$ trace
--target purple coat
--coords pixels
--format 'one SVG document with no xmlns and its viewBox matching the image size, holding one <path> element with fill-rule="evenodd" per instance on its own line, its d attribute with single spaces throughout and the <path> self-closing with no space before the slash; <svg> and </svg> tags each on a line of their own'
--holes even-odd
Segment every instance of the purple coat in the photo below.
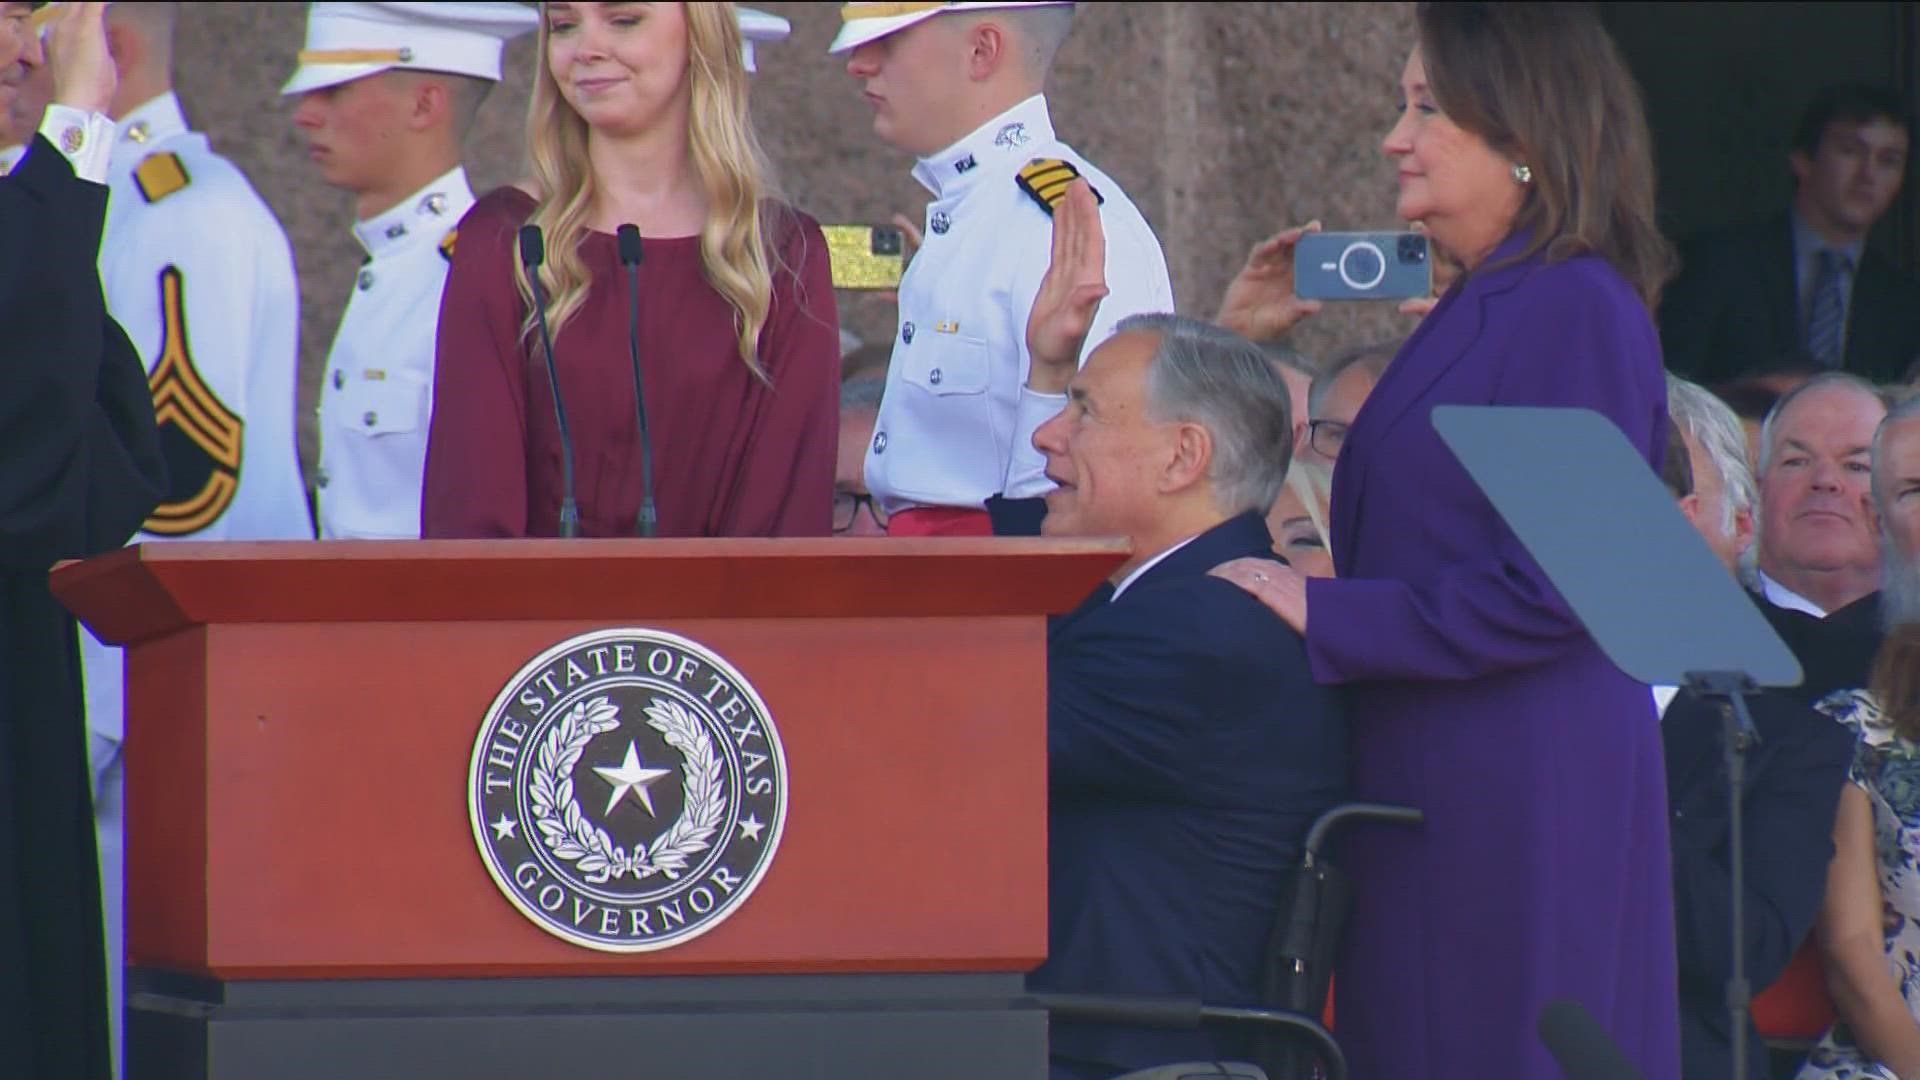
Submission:
<svg viewBox="0 0 1920 1080">
<path fill-rule="evenodd" d="M 1358 414 L 1336 466 L 1331 538 L 1339 579 L 1309 581 L 1307 643 L 1316 679 L 1348 685 L 1355 797 L 1416 805 L 1428 816 L 1419 830 L 1356 829 L 1342 856 L 1355 877 L 1356 905 L 1337 975 L 1337 1028 L 1358 1080 L 1476 1080 L 1560 1075 L 1534 1032 L 1541 1005 L 1563 995 L 1581 1001 L 1651 1080 L 1679 1078 L 1675 947 L 1662 745 L 1648 690 L 1610 664 L 1435 432 L 1429 412 L 1442 403 L 1583 406 L 1607 415 L 1656 466 L 1664 447 L 1665 393 L 1659 344 L 1649 313 L 1628 284 L 1601 259 L 1587 256 L 1549 265 L 1535 258 L 1470 274 L 1423 320 Z M 1486 264 L 1512 257 L 1521 244 L 1509 238 Z"/>
</svg>

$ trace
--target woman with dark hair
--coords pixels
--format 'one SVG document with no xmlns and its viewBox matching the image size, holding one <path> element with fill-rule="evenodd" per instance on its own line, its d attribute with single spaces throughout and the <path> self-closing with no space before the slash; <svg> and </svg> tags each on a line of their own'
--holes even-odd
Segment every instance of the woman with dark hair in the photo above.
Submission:
<svg viewBox="0 0 1920 1080">
<path fill-rule="evenodd" d="M 1544 1004 L 1568 996 L 1583 1005 L 1650 1080 L 1679 1076 L 1675 938 L 1661 740 L 1649 692 L 1611 664 L 1435 432 L 1429 415 L 1440 404 L 1588 407 L 1608 417 L 1654 467 L 1664 453 L 1665 397 L 1660 349 L 1650 312 L 1673 259 L 1655 224 L 1653 157 L 1638 90 L 1596 17 L 1583 4 L 1419 4 L 1419 38 L 1402 75 L 1402 112 L 1382 147 L 1398 167 L 1399 212 L 1465 269 L 1398 354 L 1352 424 L 1336 464 L 1330 535 L 1338 577 L 1309 579 L 1287 568 L 1241 560 L 1215 571 L 1254 593 L 1305 635 L 1316 678 L 1348 688 L 1356 796 L 1424 809 L 1424 827 L 1355 832 L 1346 856 L 1358 898 L 1337 978 L 1339 1033 L 1357 1076 L 1400 1079 L 1558 1076 L 1535 1028 Z"/>
</svg>

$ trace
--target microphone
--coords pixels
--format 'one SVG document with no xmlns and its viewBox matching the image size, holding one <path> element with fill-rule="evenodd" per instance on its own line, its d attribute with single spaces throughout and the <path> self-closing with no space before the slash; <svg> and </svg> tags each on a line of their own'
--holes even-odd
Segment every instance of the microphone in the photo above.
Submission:
<svg viewBox="0 0 1920 1080">
<path fill-rule="evenodd" d="M 545 354 L 545 364 L 553 396 L 555 416 L 562 448 L 563 496 L 559 519 L 560 537 L 573 538 L 578 532 L 579 513 L 575 499 L 574 454 L 555 364 L 553 344 L 545 311 L 546 299 L 538 272 L 544 260 L 544 243 L 542 231 L 537 225 L 527 224 L 518 231 L 521 263 L 528 277 Z"/>
<path fill-rule="evenodd" d="M 642 237 L 636 225 L 622 224 L 616 230 L 619 260 L 626 270 L 629 288 L 629 351 L 636 409 L 637 427 L 641 453 L 642 498 L 636 521 L 639 536 L 654 537 L 657 521 L 653 487 L 652 452 L 639 359 L 638 336 L 639 281 L 638 269 L 642 259 Z"/>
<path fill-rule="evenodd" d="M 1569 1080 L 1642 1080 L 1642 1073 L 1623 1053 L 1584 1006 L 1572 999 L 1563 997 L 1552 1000 L 1543 1007 L 1537 1022 L 1537 1034 Z"/>
</svg>

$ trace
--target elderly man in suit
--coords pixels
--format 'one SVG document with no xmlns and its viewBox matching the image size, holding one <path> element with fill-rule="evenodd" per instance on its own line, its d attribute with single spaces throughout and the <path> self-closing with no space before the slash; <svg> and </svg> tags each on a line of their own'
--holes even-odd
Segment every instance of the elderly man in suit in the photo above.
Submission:
<svg viewBox="0 0 1920 1080">
<path fill-rule="evenodd" d="M 1852 754 L 1852 735 L 1791 693 L 1767 690 L 1748 702 L 1760 741 L 1747 750 L 1743 793 L 1744 921 L 1742 936 L 1745 972 L 1754 989 L 1764 989 L 1779 976 L 1816 921 L 1822 899 L 1836 807 Z M 1732 969 L 1730 852 L 1731 836 L 1721 717 L 1716 704 L 1685 689 L 1657 688 L 1671 821 L 1683 1074 L 1688 1077 L 1726 1077 L 1731 1069 L 1732 1049 L 1724 987 Z M 1739 421 L 1728 407 L 1698 386 L 1670 376 L 1668 406 L 1673 426 L 1661 475 L 1683 511 L 1731 573 L 1752 528 L 1739 525 L 1753 486 L 1740 450 L 1744 443 Z M 1756 1030 L 1746 1031 L 1750 1078 L 1765 1077 L 1767 1058 Z"/>
<path fill-rule="evenodd" d="M 1780 364 L 1810 364 L 1817 368 L 1849 371 L 1874 381 L 1896 381 L 1920 353 L 1920 282 L 1865 245 L 1870 230 L 1894 202 L 1904 178 L 1911 137 L 1911 120 L 1901 96 L 1889 89 L 1867 86 L 1835 86 L 1822 91 L 1803 113 L 1788 160 L 1796 185 L 1794 200 L 1784 214 L 1695 238 L 1682 251 L 1682 271 L 1667 291 L 1660 308 L 1661 338 L 1670 368 L 1705 382 L 1723 381 Z"/>
<path fill-rule="evenodd" d="M 1332 692 L 1313 683 L 1301 638 L 1247 593 L 1206 572 L 1221 561 L 1248 556 L 1277 560 L 1262 516 L 1282 486 L 1292 439 L 1287 387 L 1255 345 L 1224 330 L 1174 315 L 1128 316 L 1074 375 L 1076 348 L 1032 350 L 1061 362 L 1035 365 L 1028 393 L 1066 392 L 1066 405 L 1032 437 L 1047 462 L 1046 535 L 1125 535 L 1134 553 L 1080 608 L 1055 622 L 1049 634 L 1050 904 L 1049 960 L 1030 977 L 1035 990 L 1188 996 L 1238 1003 L 1258 1001 L 1260 963 L 1284 875 L 1312 819 L 1343 796 L 1346 777 L 1344 722 Z M 1056 1023 L 1052 1041 L 1054 1078 L 1104 1078 L 1173 1061 L 1231 1058 L 1232 1047 L 1209 1035 Z"/>
</svg>

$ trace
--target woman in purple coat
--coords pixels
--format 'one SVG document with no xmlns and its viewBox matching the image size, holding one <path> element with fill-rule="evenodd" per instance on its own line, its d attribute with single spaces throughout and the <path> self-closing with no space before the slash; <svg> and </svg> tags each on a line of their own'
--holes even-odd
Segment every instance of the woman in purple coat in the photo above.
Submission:
<svg viewBox="0 0 1920 1080">
<path fill-rule="evenodd" d="M 1440 403 L 1587 407 L 1609 417 L 1656 467 L 1665 423 L 1661 354 L 1650 311 L 1673 260 L 1655 225 L 1652 155 L 1638 91 L 1602 27 L 1582 5 L 1419 4 L 1419 41 L 1403 72 L 1401 116 L 1382 145 L 1399 170 L 1398 212 L 1467 268 L 1403 347 L 1353 423 L 1335 469 L 1331 530 L 1338 578 L 1316 579 L 1242 560 L 1215 571 L 1249 589 L 1305 635 L 1316 679 L 1348 688 L 1356 796 L 1423 808 L 1424 828 L 1356 833 L 1346 851 L 1358 898 L 1337 975 L 1338 1033 L 1359 1080 L 1476 1080 L 1560 1075 L 1535 1032 L 1542 1005 L 1564 995 L 1584 1005 L 1650 1080 L 1678 1078 L 1676 967 L 1661 741 L 1648 690 L 1611 665 L 1435 432 L 1429 414 Z"/>
</svg>

